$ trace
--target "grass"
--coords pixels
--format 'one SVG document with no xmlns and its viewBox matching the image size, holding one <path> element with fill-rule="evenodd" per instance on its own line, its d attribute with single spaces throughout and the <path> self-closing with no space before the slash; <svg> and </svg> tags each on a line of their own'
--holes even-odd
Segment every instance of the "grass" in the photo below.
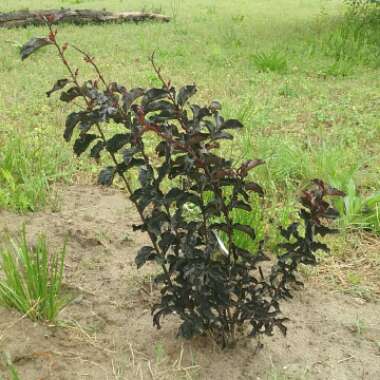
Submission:
<svg viewBox="0 0 380 380">
<path fill-rule="evenodd" d="M 54 321 L 67 302 L 67 298 L 62 295 L 62 280 L 64 267 L 65 247 L 60 251 L 53 254 L 49 254 L 46 240 L 40 235 L 34 248 L 30 248 L 26 240 L 25 230 L 23 230 L 19 243 L 13 240 L 7 246 L 3 246 L 0 251 L 0 305 L 16 309 L 33 320 L 47 320 Z"/>
<path fill-rule="evenodd" d="M 12 380 L 21 380 L 21 379 L 10 357 L 6 353 L 5 358 L 5 362 L 7 370 L 8 370 L 9 376 L 7 379 Z M 1 374 L 0 375 L 0 380 L 4 380 Z"/>
<path fill-rule="evenodd" d="M 69 178 L 73 170 L 73 166 L 70 162 L 70 155 L 61 152 L 57 145 L 52 145 L 47 141 L 47 137 L 36 133 L 29 134 L 18 131 L 3 131 L 5 136 L 2 140 L 0 134 L 0 208 L 7 208 L 19 212 L 35 211 L 47 205 L 51 200 L 51 185 L 55 182 Z"/>
<path fill-rule="evenodd" d="M 258 230 L 263 230 L 275 219 L 279 224 L 293 219 L 297 193 L 311 178 L 320 177 L 346 190 L 354 183 L 356 196 L 362 205 L 379 190 L 380 162 L 379 93 L 380 80 L 378 60 L 379 29 L 375 19 L 366 23 L 362 13 L 356 19 L 350 12 L 344 17 L 345 8 L 339 0 L 301 3 L 295 0 L 256 2 L 244 0 L 235 8 L 226 0 L 219 1 L 217 7 L 212 0 L 186 0 L 169 2 L 165 0 L 127 1 L 111 0 L 75 1 L 19 0 L 17 7 L 40 8 L 71 6 L 81 8 L 107 8 L 111 10 L 152 10 L 176 16 L 170 24 L 155 23 L 75 26 L 60 26 L 59 37 L 72 42 L 95 55 L 106 77 L 123 83 L 128 87 L 158 85 L 147 58 L 154 50 L 164 73 L 179 85 L 196 81 L 199 87 L 198 100 L 206 103 L 217 97 L 222 103 L 226 117 L 240 117 L 247 127 L 225 153 L 239 160 L 261 157 L 267 161 L 266 166 L 258 169 L 254 179 L 266 188 L 265 212 Z M 2 147 L 0 207 L 21 211 L 37 209 L 47 204 L 51 182 L 70 177 L 78 162 L 71 160 L 70 146 L 64 144 L 61 135 L 67 109 L 53 96 L 47 100 L 45 93 L 56 79 L 66 75 L 52 50 L 45 48 L 22 63 L 18 58 L 19 46 L 32 36 L 45 34 L 47 29 L 40 27 L 2 31 L 5 43 L 0 46 L 1 61 L 0 66 L 0 109 L 2 115 L 1 138 Z M 341 204 L 341 210 L 348 215 L 342 227 L 352 226 L 351 211 Z M 14 1 L 2 1 L 1 10 L 14 9 Z M 363 214 L 355 214 L 355 226 L 363 225 Z M 80 69 L 84 77 L 91 75 L 85 67 Z M 70 51 L 69 57 L 74 60 L 75 53 Z M 93 164 L 85 163 L 87 169 Z"/>
<path fill-rule="evenodd" d="M 287 374 L 285 368 L 284 370 L 276 369 L 278 368 L 274 368 L 266 375 L 266 380 L 307 380 L 310 378 L 307 374 L 307 370 L 303 371 L 305 372 L 301 374 Z"/>
<path fill-rule="evenodd" d="M 252 59 L 253 63 L 257 70 L 264 73 L 270 71 L 280 73 L 285 73 L 288 66 L 286 57 L 277 51 L 273 51 L 269 53 L 261 53 L 253 55 Z"/>
</svg>

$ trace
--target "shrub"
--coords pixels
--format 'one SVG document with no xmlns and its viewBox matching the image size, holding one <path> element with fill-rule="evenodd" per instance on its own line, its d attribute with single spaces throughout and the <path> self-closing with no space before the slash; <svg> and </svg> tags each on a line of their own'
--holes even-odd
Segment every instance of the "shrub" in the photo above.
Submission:
<svg viewBox="0 0 380 380">
<path fill-rule="evenodd" d="M 61 251 L 50 255 L 45 240 L 41 235 L 38 239 L 35 247 L 30 248 L 26 240 L 25 230 L 23 230 L 20 243 L 12 240 L 7 246 L 1 248 L 0 253 L 0 285 L 0 304 L 16 309 L 30 318 L 34 320 L 54 320 L 63 307 L 67 304 L 67 300 L 61 293 L 61 289 L 64 266 L 65 248 Z"/>
<path fill-rule="evenodd" d="M 320 249 L 326 251 L 328 247 L 314 239 L 319 235 L 323 236 L 333 231 L 321 223 L 326 218 L 335 218 L 337 213 L 324 198 L 330 195 L 343 195 L 339 191 L 328 187 L 321 180 L 314 180 L 312 188 L 304 191 L 301 200 L 300 221 L 280 230 L 286 242 L 281 245 L 282 253 L 271 268 L 260 265 L 269 259 L 264 252 L 264 242 L 257 243 L 255 252 L 239 245 L 236 232 L 244 234 L 253 242 L 257 236 L 251 225 L 236 222 L 236 211 L 252 214 L 251 197 L 264 196 L 264 189 L 252 180 L 251 171 L 264 162 L 259 159 L 252 159 L 238 165 L 224 157 L 220 152 L 223 142 L 234 139 L 231 132 L 244 128 L 238 120 L 222 118 L 220 102 L 214 101 L 205 107 L 189 102 L 197 90 L 195 85 L 186 85 L 178 90 L 164 78 L 152 55 L 151 64 L 163 87 L 144 89 L 138 88 L 128 89 L 115 82 L 107 82 L 92 57 L 73 46 L 95 70 L 96 79 L 80 83 L 78 73 L 69 63 L 65 55 L 68 44 L 59 45 L 56 38 L 57 32 L 50 27 L 49 38 L 30 40 L 22 50 L 23 58 L 44 45 L 54 45 L 70 77 L 58 80 L 48 94 L 59 91 L 62 102 L 82 101 L 82 108 L 68 115 L 63 136 L 68 142 L 78 132 L 72 149 L 79 156 L 89 149 L 90 155 L 98 161 L 107 153 L 113 162 L 101 170 L 98 179 L 99 185 L 110 186 L 117 175 L 121 178 L 141 219 L 141 224 L 134 226 L 135 230 L 146 231 L 151 243 L 139 249 L 135 260 L 138 268 L 149 262 L 156 262 L 162 270 L 154 279 L 161 291 L 161 299 L 152 307 L 153 323 L 159 329 L 164 315 L 175 314 L 182 320 L 178 334 L 186 338 L 210 333 L 224 347 L 234 343 L 238 333 L 246 328 L 248 336 L 271 335 L 275 327 L 286 333 L 285 319 L 281 314 L 279 302 L 291 297 L 291 286 L 303 284 L 295 277 L 298 264 L 316 265 L 315 252 Z M 134 186 L 129 178 L 138 177 L 138 184 Z M 114 124 L 120 127 L 116 134 Z"/>
</svg>

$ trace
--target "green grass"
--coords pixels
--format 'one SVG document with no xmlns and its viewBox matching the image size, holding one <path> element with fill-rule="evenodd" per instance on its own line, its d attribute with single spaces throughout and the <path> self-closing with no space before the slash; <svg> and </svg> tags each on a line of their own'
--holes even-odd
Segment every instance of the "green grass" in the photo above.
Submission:
<svg viewBox="0 0 380 380">
<path fill-rule="evenodd" d="M 57 181 L 69 178 L 73 168 L 71 161 L 70 155 L 66 154 L 59 149 L 58 141 L 51 145 L 50 138 L 35 132 L 30 134 L 19 131 L 9 131 L 3 130 L 2 140 L 0 135 L 0 208 L 6 208 L 20 212 L 34 211 L 47 205 L 51 199 L 51 185 Z"/>
<path fill-rule="evenodd" d="M 287 61 L 286 57 L 279 52 L 273 51 L 269 53 L 261 53 L 253 55 L 252 59 L 253 63 L 257 70 L 264 73 L 269 71 L 281 73 L 285 73 L 287 70 L 288 64 L 287 66 Z"/>
<path fill-rule="evenodd" d="M 61 310 L 67 304 L 67 298 L 62 293 L 62 280 L 64 268 L 65 248 L 55 253 L 50 254 L 45 240 L 41 235 L 38 239 L 36 244 L 33 248 L 29 247 L 26 239 L 25 230 L 23 230 L 20 241 L 11 240 L 9 244 L 0 248 L 0 305 L 16 309 L 33 320 L 47 320 L 51 321 L 55 320 Z"/>
<path fill-rule="evenodd" d="M 9 355 L 9 354 L 6 353 L 4 356 L 4 359 L 7 371 L 8 371 L 9 375 L 7 378 L 7 380 L 21 380 L 21 379 Z M 1 375 L 0 376 L 0 380 L 5 380 Z"/>
<path fill-rule="evenodd" d="M 379 190 L 380 164 L 380 110 L 379 25 L 375 19 L 365 23 L 363 17 L 345 16 L 344 2 L 321 0 L 302 2 L 296 0 L 240 1 L 236 7 L 230 1 L 194 0 L 171 1 L 165 0 L 109 0 L 77 1 L 19 0 L 16 7 L 42 8 L 68 6 L 83 8 L 107 8 L 111 10 L 152 10 L 176 16 L 169 24 L 155 23 L 75 26 L 67 25 L 59 27 L 59 39 L 74 43 L 95 56 L 106 78 L 119 81 L 128 87 L 158 85 L 147 58 L 154 51 L 164 74 L 178 85 L 196 82 L 199 88 L 198 102 L 208 102 L 215 98 L 221 101 L 225 116 L 241 118 L 246 128 L 224 152 L 240 161 L 251 157 L 265 159 L 267 164 L 256 171 L 255 180 L 266 188 L 265 212 L 259 230 L 265 229 L 273 218 L 279 224 L 291 220 L 295 213 L 297 191 L 315 177 L 320 177 L 346 191 L 353 182 L 361 203 Z M 0 110 L 2 117 L 1 129 L 7 133 L 14 131 L 27 147 L 32 139 L 38 129 L 51 144 L 40 145 L 39 155 L 50 157 L 55 150 L 60 152 L 50 172 L 45 166 L 52 163 L 44 159 L 35 173 L 47 172 L 43 188 L 63 172 L 70 172 L 70 146 L 64 144 L 61 135 L 68 108 L 58 101 L 56 95 L 46 99 L 45 93 L 56 79 L 66 75 L 52 49 L 44 49 L 22 62 L 18 58 L 19 46 L 32 36 L 47 34 L 43 26 L 1 31 L 4 43 L 0 45 Z M 16 209 L 33 209 L 44 202 L 23 199 L 27 191 L 21 186 L 18 192 L 8 191 L 8 200 L 1 201 L 0 206 Z M 18 164 L 5 167 L 13 178 L 19 178 Z M 15 9 L 14 1 L 2 1 L 1 10 Z M 93 76 L 87 67 L 80 67 L 83 77 Z M 68 55 L 72 61 L 79 58 L 70 49 Z M 4 138 L 2 142 L 4 146 L 12 144 Z"/>
</svg>

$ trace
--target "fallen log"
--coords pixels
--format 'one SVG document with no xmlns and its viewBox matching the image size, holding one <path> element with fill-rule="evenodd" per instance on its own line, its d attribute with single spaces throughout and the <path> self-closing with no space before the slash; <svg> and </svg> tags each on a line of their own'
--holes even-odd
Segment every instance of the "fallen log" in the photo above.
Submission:
<svg viewBox="0 0 380 380">
<path fill-rule="evenodd" d="M 65 9 L 63 8 L 58 10 L 39 10 L 33 11 L 25 10 L 7 13 L 0 13 L 0 28 L 4 28 L 25 27 L 31 25 L 42 25 L 46 23 L 46 19 L 55 24 L 58 23 L 72 23 L 76 24 L 97 23 L 134 22 L 151 21 L 157 21 L 166 22 L 170 21 L 170 17 L 164 15 L 146 12 L 121 12 L 115 13 L 104 10 L 101 11 L 85 9 L 81 10 Z"/>
</svg>

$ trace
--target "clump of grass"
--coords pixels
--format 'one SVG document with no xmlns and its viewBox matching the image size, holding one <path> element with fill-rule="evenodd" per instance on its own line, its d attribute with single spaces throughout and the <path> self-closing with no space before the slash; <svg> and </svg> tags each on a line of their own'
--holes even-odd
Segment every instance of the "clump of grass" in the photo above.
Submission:
<svg viewBox="0 0 380 380">
<path fill-rule="evenodd" d="M 366 196 L 362 196 L 358 191 L 355 182 L 352 180 L 348 182 L 345 190 L 347 195 L 342 199 L 337 201 L 336 207 L 340 211 L 341 217 L 340 223 L 347 228 L 371 230 L 376 233 L 380 233 L 380 192 L 376 192 Z"/>
<path fill-rule="evenodd" d="M 290 87 L 288 83 L 284 83 L 284 84 L 279 90 L 278 95 L 285 97 L 297 97 L 298 95 L 296 90 L 291 87 Z"/>
<path fill-rule="evenodd" d="M 36 245 L 32 248 L 29 247 L 26 239 L 25 229 L 23 229 L 20 241 L 10 240 L 10 243 L 0 248 L 0 304 L 10 308 L 14 308 L 26 315 L 33 320 L 46 320 L 53 321 L 68 301 L 67 297 L 62 295 L 62 282 L 64 267 L 65 251 L 65 246 L 59 251 L 52 254 L 49 253 L 46 240 L 43 236 L 39 236 Z"/>
<path fill-rule="evenodd" d="M 261 72 L 269 72 L 285 73 L 288 67 L 287 58 L 281 53 L 277 51 L 273 50 L 273 52 L 256 54 L 252 56 L 254 66 Z"/>
</svg>

